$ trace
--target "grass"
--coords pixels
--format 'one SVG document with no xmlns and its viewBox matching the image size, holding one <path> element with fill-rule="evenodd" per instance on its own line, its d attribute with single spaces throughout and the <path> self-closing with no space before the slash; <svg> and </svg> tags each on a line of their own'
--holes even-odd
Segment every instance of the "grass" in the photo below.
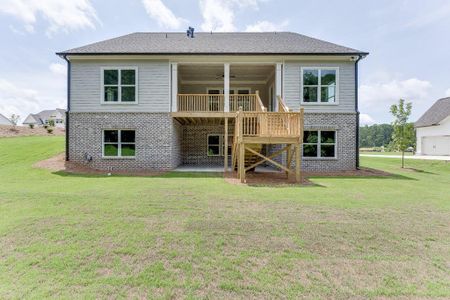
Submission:
<svg viewBox="0 0 450 300">
<path fill-rule="evenodd" d="M 64 140 L 60 137 L 24 137 L 0 139 L 0 298 L 187 298 L 370 298 L 401 297 L 405 298 L 450 297 L 449 265 L 450 261 L 450 164 L 438 161 L 408 161 L 406 170 L 399 169 L 400 159 L 362 158 L 362 165 L 392 172 L 394 176 L 387 178 L 334 178 L 318 177 L 311 179 L 317 185 L 304 187 L 253 187 L 230 185 L 217 175 L 170 173 L 157 177 L 74 175 L 31 168 L 34 162 L 50 157 L 62 151 Z"/>
</svg>

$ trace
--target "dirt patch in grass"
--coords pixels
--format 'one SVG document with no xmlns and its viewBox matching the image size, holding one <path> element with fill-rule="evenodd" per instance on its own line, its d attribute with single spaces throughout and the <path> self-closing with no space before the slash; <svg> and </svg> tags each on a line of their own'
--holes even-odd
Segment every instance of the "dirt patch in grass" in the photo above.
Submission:
<svg viewBox="0 0 450 300">
<path fill-rule="evenodd" d="M 65 134 L 65 130 L 61 128 L 53 128 L 53 132 L 51 134 L 47 132 L 48 131 L 44 128 L 40 127 L 36 127 L 32 129 L 28 127 L 24 126 L 16 126 L 14 130 L 12 126 L 10 126 L 0 125 L 0 137 L 8 137 L 31 136 L 60 136 Z"/>
<path fill-rule="evenodd" d="M 93 174 L 103 175 L 107 174 L 116 175 L 145 176 L 156 176 L 161 175 L 167 172 L 162 171 L 144 170 L 115 171 L 110 171 L 94 169 L 84 165 L 72 162 L 65 161 L 65 156 L 64 152 L 45 160 L 39 161 L 32 166 L 36 168 L 41 168 L 50 170 L 54 172 L 65 172 L 75 174 Z"/>
<path fill-rule="evenodd" d="M 377 177 L 383 177 L 392 176 L 392 174 L 384 171 L 368 168 L 361 168 L 358 170 L 334 171 L 330 172 L 302 172 L 301 177 L 302 177 L 301 184 L 295 182 L 295 179 L 290 175 L 288 179 L 284 172 L 248 172 L 246 175 L 246 183 L 241 183 L 237 176 L 237 172 L 228 173 L 225 175 L 225 179 L 228 183 L 235 184 L 242 184 L 252 186 L 278 186 L 301 185 L 315 185 L 309 179 L 309 177 L 368 177 L 372 176 Z"/>
<path fill-rule="evenodd" d="M 287 177 L 284 172 L 248 172 L 246 175 L 246 183 L 241 183 L 236 172 L 229 172 L 224 175 L 225 181 L 232 184 L 254 186 L 277 186 L 314 185 L 308 178 L 321 176 L 330 177 L 362 177 L 373 176 L 377 177 L 384 176 L 390 176 L 393 174 L 379 170 L 368 168 L 362 168 L 358 170 L 354 170 L 327 172 L 302 172 L 302 176 L 301 184 L 295 182 L 295 178 L 292 176 Z M 62 153 L 45 160 L 37 162 L 33 167 L 47 169 L 56 172 L 61 171 L 76 174 L 110 174 L 119 175 L 142 176 L 158 176 L 167 173 L 163 171 L 143 170 L 111 171 L 99 170 L 83 165 L 72 162 L 65 162 L 65 153 Z"/>
</svg>

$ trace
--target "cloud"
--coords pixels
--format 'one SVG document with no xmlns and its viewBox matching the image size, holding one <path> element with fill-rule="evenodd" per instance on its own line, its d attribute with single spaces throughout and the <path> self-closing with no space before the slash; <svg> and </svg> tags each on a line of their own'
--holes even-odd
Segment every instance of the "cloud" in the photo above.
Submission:
<svg viewBox="0 0 450 300">
<path fill-rule="evenodd" d="M 450 88 L 446 90 L 445 95 L 446 97 L 450 97 Z"/>
<path fill-rule="evenodd" d="M 448 5 L 441 5 L 439 6 L 434 10 L 427 12 L 421 11 L 419 15 L 407 23 L 406 23 L 404 27 L 407 28 L 420 28 L 425 27 L 434 23 L 438 22 L 442 20 L 447 20 L 450 16 L 450 4 L 446 4 Z"/>
<path fill-rule="evenodd" d="M 376 123 L 376 122 L 370 115 L 366 114 L 362 114 L 364 113 L 360 114 L 360 125 L 371 125 Z"/>
<path fill-rule="evenodd" d="M 100 23 L 95 10 L 91 4 L 90 0 L 67 0 L 63 1 L 55 0 L 3 0 L 0 9 L 0 13 L 12 15 L 24 23 L 24 28 L 26 32 L 31 33 L 35 32 L 35 25 L 39 15 L 49 23 L 46 33 L 49 36 L 59 31 L 69 32 L 67 31 L 89 28 L 95 28 L 95 22 Z"/>
<path fill-rule="evenodd" d="M 39 108 L 39 102 L 38 95 L 37 91 L 31 89 L 21 88 L 18 87 L 11 82 L 0 78 L 0 112 L 4 115 L 8 117 L 13 114 L 18 114 L 23 120 L 26 111 L 37 111 Z"/>
<path fill-rule="evenodd" d="M 286 20 L 281 23 L 277 24 L 267 21 L 259 21 L 254 24 L 250 25 L 247 25 L 246 30 L 244 31 L 251 32 L 266 32 L 281 31 L 286 27 L 288 26 L 289 22 L 290 21 Z"/>
<path fill-rule="evenodd" d="M 236 29 L 233 23 L 234 19 L 233 5 L 231 1 L 221 0 L 200 0 L 199 2 L 201 13 L 203 17 L 203 22 L 201 25 L 201 29 L 204 31 L 235 31 Z"/>
<path fill-rule="evenodd" d="M 235 13 L 240 10 L 248 8 L 255 10 L 259 10 L 259 3 L 266 2 L 263 0 L 200 0 L 199 3 L 200 9 L 203 19 L 201 26 L 202 31 L 212 31 L 227 32 L 236 31 L 236 27 L 234 23 L 235 19 Z"/>
<path fill-rule="evenodd" d="M 403 80 L 397 80 L 395 79 L 388 82 L 377 82 L 370 84 L 364 84 L 360 86 L 359 91 L 360 93 L 359 98 L 362 106 L 368 109 L 381 109 L 388 110 L 390 105 L 396 103 L 401 98 L 407 101 L 420 102 L 426 101 L 432 86 L 429 81 L 422 80 L 414 78 Z"/>
<path fill-rule="evenodd" d="M 55 74 L 60 75 L 66 76 L 67 74 L 67 69 L 66 65 L 58 63 L 51 63 L 49 67 L 50 71 Z"/>
<path fill-rule="evenodd" d="M 34 73 L 28 74 L 23 74 L 14 79 L 10 79 L 0 78 L 0 113 L 8 117 L 12 114 L 20 115 L 22 121 L 30 113 L 36 113 L 44 109 L 64 108 L 66 99 L 66 81 L 64 76 L 54 74 L 47 72 L 38 74 Z M 35 79 L 39 78 L 38 83 Z"/>
<path fill-rule="evenodd" d="M 142 0 L 142 2 L 148 15 L 152 18 L 156 20 L 159 26 L 171 29 L 178 29 L 187 22 L 185 19 L 175 16 L 171 10 L 160 0 Z"/>
</svg>

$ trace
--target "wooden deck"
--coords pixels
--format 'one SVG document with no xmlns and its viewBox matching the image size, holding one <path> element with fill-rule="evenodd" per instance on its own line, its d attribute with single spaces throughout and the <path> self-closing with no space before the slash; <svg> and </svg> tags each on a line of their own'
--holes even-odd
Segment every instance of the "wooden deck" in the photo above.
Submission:
<svg viewBox="0 0 450 300">
<path fill-rule="evenodd" d="M 232 152 L 232 168 L 237 170 L 241 182 L 245 182 L 245 176 L 246 172 L 263 163 L 268 162 L 285 171 L 287 176 L 294 175 L 297 182 L 301 182 L 300 170 L 303 134 L 304 114 L 303 108 L 298 112 L 291 112 L 281 98 L 277 97 L 279 112 L 268 112 L 261 101 L 258 91 L 254 94 L 244 95 L 229 95 L 229 101 L 227 105 L 224 94 L 213 95 L 205 94 L 178 94 L 177 111 L 171 114 L 182 124 L 223 124 L 225 129 L 225 136 L 228 136 L 228 125 L 231 119 L 235 124 Z M 263 148 L 254 145 L 275 144 L 285 145 L 282 149 L 266 156 L 255 150 Z M 228 139 L 225 139 L 224 167 L 227 172 L 228 156 Z M 273 159 L 277 156 L 282 155 L 285 151 L 287 157 L 284 166 Z M 295 159 L 295 171 L 290 167 Z M 249 156 L 254 156 L 250 161 Z M 251 165 L 246 165 L 251 161 Z"/>
</svg>

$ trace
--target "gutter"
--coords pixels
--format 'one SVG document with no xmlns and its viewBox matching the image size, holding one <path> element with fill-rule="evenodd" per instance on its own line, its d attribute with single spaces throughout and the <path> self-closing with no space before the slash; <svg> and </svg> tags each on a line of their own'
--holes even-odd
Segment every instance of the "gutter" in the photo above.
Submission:
<svg viewBox="0 0 450 300">
<path fill-rule="evenodd" d="M 67 107 L 66 114 L 65 135 L 65 160 L 69 162 L 69 139 L 70 121 L 69 117 L 70 115 L 71 85 L 71 63 L 69 59 L 68 59 L 66 55 L 61 55 L 61 56 L 67 63 Z"/>
<path fill-rule="evenodd" d="M 368 52 L 350 52 L 346 53 L 338 52 L 332 53 L 328 52 L 306 52 L 302 53 L 288 52 L 284 53 L 276 52 L 277 53 L 269 52 L 222 52 L 218 53 L 218 52 L 213 53 L 209 52 L 143 52 L 80 52 L 71 52 L 59 52 L 55 53 L 63 58 L 68 55 L 79 56 L 100 55 L 98 56 L 107 55 L 119 55 L 117 56 L 126 55 L 138 55 L 136 56 L 145 55 L 169 55 L 173 56 L 182 55 L 190 55 L 194 56 L 199 55 L 217 56 L 221 55 L 224 56 L 228 55 L 239 56 L 241 55 L 246 56 L 252 56 L 254 55 L 259 56 L 263 55 L 274 56 L 293 56 L 291 55 L 300 56 L 358 56 L 362 58 L 369 54 Z"/>
</svg>

